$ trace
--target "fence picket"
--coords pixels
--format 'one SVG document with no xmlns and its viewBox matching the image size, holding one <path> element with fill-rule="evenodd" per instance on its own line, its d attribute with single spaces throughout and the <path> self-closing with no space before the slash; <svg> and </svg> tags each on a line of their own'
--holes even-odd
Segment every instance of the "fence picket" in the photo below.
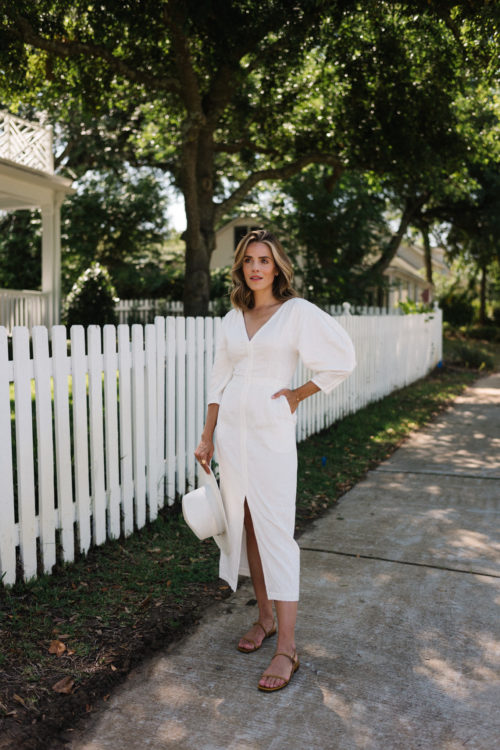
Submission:
<svg viewBox="0 0 500 750">
<path fill-rule="evenodd" d="M 176 424 L 176 456 L 177 460 L 176 471 L 176 486 L 177 492 L 181 495 L 185 493 L 186 485 L 186 389 L 185 378 L 186 364 L 185 360 L 186 352 L 185 330 L 186 326 L 186 322 L 184 318 L 177 318 L 175 322 L 176 326 L 176 415 L 177 419 Z"/>
<path fill-rule="evenodd" d="M 133 452 L 131 394 L 131 348 L 129 334 L 129 327 L 125 325 L 118 325 L 118 358 L 119 386 L 120 462 L 121 490 L 123 530 L 126 537 L 134 531 L 134 511 Z"/>
<path fill-rule="evenodd" d="M 120 505 L 121 497 L 119 473 L 118 418 L 117 395 L 117 373 L 116 330 L 114 325 L 105 325 L 103 331 L 104 398 L 105 419 L 106 469 L 106 489 L 108 509 L 108 534 L 110 538 L 117 538 L 120 534 Z"/>
<path fill-rule="evenodd" d="M 169 316 L 166 320 L 166 429 L 165 439 L 166 443 L 165 449 L 166 461 L 165 465 L 167 502 L 170 506 L 174 501 L 175 497 L 176 473 L 177 469 L 176 464 L 176 418 L 177 404 L 175 388 L 176 384 L 176 329 L 175 318 Z"/>
<path fill-rule="evenodd" d="M 74 518 L 72 480 L 71 453 L 68 388 L 69 372 L 69 360 L 67 356 L 66 330 L 64 326 L 53 326 L 52 331 L 52 349 L 54 396 L 54 413 L 57 503 L 59 515 L 59 528 L 61 532 L 61 543 L 63 559 L 69 561 L 74 560 Z"/>
<path fill-rule="evenodd" d="M 157 317 L 155 321 L 156 353 L 157 351 L 156 364 L 156 402 L 157 434 L 156 438 L 157 444 L 157 476 L 156 483 L 157 507 L 162 509 L 165 499 L 165 462 L 166 458 L 165 449 L 165 351 L 165 318 Z"/>
<path fill-rule="evenodd" d="M 156 442 L 157 430 L 156 401 L 157 392 L 156 383 L 156 334 L 154 325 L 148 323 L 145 327 L 145 406 L 146 428 L 146 457 L 147 495 L 149 515 L 147 520 L 151 521 L 157 518 L 158 512 L 157 486 L 158 480 L 157 457 L 157 446 Z"/>
<path fill-rule="evenodd" d="M 99 326 L 92 325 L 87 328 L 88 346 L 89 409 L 90 440 L 92 512 L 94 544 L 102 544 L 106 538 L 106 503 L 105 480 L 104 451 L 103 422 L 102 376 L 103 368 L 101 345 L 101 330 Z"/>
<path fill-rule="evenodd" d="M 52 418 L 51 367 L 49 356 L 48 332 L 46 327 L 34 327 L 32 332 L 33 344 L 33 357 L 35 388 L 37 456 L 39 533 L 42 563 L 44 572 L 49 574 L 56 561 L 54 470 L 54 460 Z"/>
<path fill-rule="evenodd" d="M 10 398 L 10 385 L 7 329 L 0 326 L 0 444 L 3 448 L 0 452 L 0 475 L 2 479 L 2 492 L 0 492 L 0 580 L 9 585 L 15 584 L 16 568 L 16 533 L 14 509 L 14 487 L 12 449 L 11 413 Z"/>
<path fill-rule="evenodd" d="M 196 447 L 195 443 L 196 413 L 196 360 L 195 337 L 195 319 L 189 316 L 186 320 L 186 397 L 185 401 L 186 405 L 186 477 L 188 490 L 194 489 L 195 483 L 195 462 L 194 451 Z"/>
<path fill-rule="evenodd" d="M 74 467 L 76 515 L 79 550 L 84 554 L 89 550 L 91 542 L 91 503 L 89 481 L 89 452 L 88 447 L 89 441 L 87 395 L 87 361 L 85 351 L 85 334 L 83 326 L 78 325 L 71 328 L 71 351 L 73 434 Z"/>
<path fill-rule="evenodd" d="M 30 360 L 28 329 L 20 327 L 13 327 L 14 384 L 16 421 L 15 421 L 18 500 L 19 538 L 21 559 L 25 581 L 35 576 L 37 571 L 35 497 L 32 413 L 31 373 L 32 366 Z"/>
<path fill-rule="evenodd" d="M 205 349 L 204 326 L 204 318 L 198 316 L 195 321 L 196 329 L 195 333 L 196 359 L 195 372 L 196 370 L 196 392 L 195 407 L 196 411 L 195 420 L 195 444 L 197 445 L 200 439 L 204 424 L 206 408 L 205 387 Z M 201 465 L 195 460 L 196 478 L 197 485 L 200 479 Z"/>
<path fill-rule="evenodd" d="M 137 528 L 142 528 L 146 521 L 146 491 L 145 460 L 146 456 L 145 447 L 145 413 L 143 327 L 135 323 L 132 327 L 132 415 L 133 437 L 133 465 L 135 497 L 135 519 Z"/>
</svg>

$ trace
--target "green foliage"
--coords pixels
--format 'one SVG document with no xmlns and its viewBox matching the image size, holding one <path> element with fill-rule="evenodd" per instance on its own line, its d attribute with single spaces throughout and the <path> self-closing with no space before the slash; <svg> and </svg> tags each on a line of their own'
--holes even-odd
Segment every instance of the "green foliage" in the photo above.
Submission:
<svg viewBox="0 0 500 750">
<path fill-rule="evenodd" d="M 425 303 L 419 302 L 418 303 L 412 300 L 406 301 L 400 301 L 398 304 L 399 309 L 405 314 L 416 314 L 432 312 L 434 310 L 433 306 Z"/>
<path fill-rule="evenodd" d="M 37 290 L 41 285 L 41 217 L 38 211 L 23 210 L 8 214 L 0 219 L 0 287 L 19 290 L 26 289 Z"/>
<path fill-rule="evenodd" d="M 466 336 L 469 338 L 485 341 L 500 341 L 500 328 L 493 324 L 489 324 L 485 325 L 479 325 L 466 328 Z"/>
<path fill-rule="evenodd" d="M 229 294 L 232 286 L 231 275 L 231 266 L 218 268 L 211 271 L 211 286 L 210 297 L 213 304 L 212 309 L 214 315 L 221 316 L 228 312 L 231 307 Z"/>
<path fill-rule="evenodd" d="M 450 290 L 447 294 L 439 299 L 439 304 L 443 312 L 443 320 L 456 327 L 470 324 L 474 316 L 474 307 L 470 298 L 470 294 L 466 291 L 461 290 L 457 291 Z"/>
<path fill-rule="evenodd" d="M 158 180 L 152 172 L 127 170 L 122 168 L 117 172 L 90 173 L 76 184 L 77 193 L 64 203 L 62 209 L 62 279 L 63 291 L 68 291 L 80 274 L 94 262 L 104 265 L 108 270 L 118 295 L 123 298 L 164 296 L 169 284 L 163 274 L 164 259 L 162 255 L 162 245 L 167 236 L 165 214 L 166 202 Z"/>
<path fill-rule="evenodd" d="M 363 276 L 362 271 L 367 257 L 376 253 L 381 243 L 388 239 L 389 232 L 384 214 L 386 203 L 380 181 L 373 174 L 346 173 L 332 190 L 329 185 L 329 171 L 324 167 L 312 166 L 285 183 L 272 204 L 272 217 L 284 238 L 286 246 L 296 258 L 296 265 L 305 292 L 310 298 L 322 303 L 338 303 L 348 300 L 354 303 L 365 304 L 367 290 L 382 280 Z"/>
<path fill-rule="evenodd" d="M 117 324 L 117 316 L 115 311 L 116 293 L 107 270 L 98 263 L 94 263 L 77 279 L 65 301 L 62 318 L 65 324 L 69 327 L 73 325 L 82 325 L 87 326 L 93 324 L 102 326 L 110 323 Z"/>
<path fill-rule="evenodd" d="M 90 4 L 81 0 L 45 0 L 40 3 L 0 1 L 2 20 L 0 27 L 0 97 L 15 107 L 45 109 L 58 128 L 62 166 L 81 176 L 89 169 L 110 170 L 120 161 L 167 171 L 186 198 L 188 229 L 186 286 L 195 308 L 208 303 L 209 263 L 215 227 L 259 181 L 288 179 L 309 164 L 329 164 L 331 187 L 344 175 L 369 172 L 382 177 L 399 210 L 413 203 L 434 209 L 443 195 L 451 192 L 458 198 L 471 189 L 468 155 L 478 152 L 483 160 L 492 141 L 484 115 L 486 97 L 495 89 L 499 48 L 498 13 L 495 3 L 432 3 L 422 0 L 405 3 L 298 0 L 291 6 L 287 0 L 209 0 L 202 2 L 171 0 L 159 9 L 155 3 L 123 3 L 110 0 Z M 362 283 L 356 278 L 357 256 L 352 246 L 354 272 L 347 263 L 334 263 L 340 296 L 347 297 L 347 272 L 354 293 Z M 330 282 L 323 270 L 312 282 L 319 294 Z M 129 279 L 115 278 L 122 295 Z"/>
<path fill-rule="evenodd" d="M 444 347 L 443 358 L 446 364 L 470 369 L 481 370 L 493 370 L 495 366 L 495 359 L 493 355 L 485 346 L 465 340 L 461 338 L 444 338 Z"/>
</svg>

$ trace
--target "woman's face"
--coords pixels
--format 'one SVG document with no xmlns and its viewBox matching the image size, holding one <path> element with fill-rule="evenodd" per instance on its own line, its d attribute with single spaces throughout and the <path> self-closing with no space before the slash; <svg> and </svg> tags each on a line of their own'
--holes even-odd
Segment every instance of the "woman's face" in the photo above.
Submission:
<svg viewBox="0 0 500 750">
<path fill-rule="evenodd" d="M 245 282 L 252 292 L 260 292 L 270 289 L 271 291 L 275 276 L 279 273 L 271 251 L 266 243 L 256 242 L 252 242 L 247 247 L 243 260 L 242 266 Z"/>
</svg>

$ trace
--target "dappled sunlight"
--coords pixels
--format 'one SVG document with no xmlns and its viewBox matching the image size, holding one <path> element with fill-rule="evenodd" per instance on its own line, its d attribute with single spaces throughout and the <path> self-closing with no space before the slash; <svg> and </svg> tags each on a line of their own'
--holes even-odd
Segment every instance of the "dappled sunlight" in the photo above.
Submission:
<svg viewBox="0 0 500 750">
<path fill-rule="evenodd" d="M 341 581 L 342 579 L 343 578 L 339 575 L 328 571 L 322 573 L 321 578 L 325 580 L 333 583 L 337 583 Z"/>
<path fill-rule="evenodd" d="M 156 735 L 156 739 L 166 743 L 167 744 L 173 743 L 182 740 L 187 736 L 188 732 L 181 722 L 173 719 L 171 719 L 162 723 L 162 724 L 157 731 Z"/>
<path fill-rule="evenodd" d="M 320 689 L 323 696 L 323 702 L 325 706 L 336 713 L 343 721 L 350 721 L 352 717 L 352 703 L 349 702 L 342 696 L 329 689 L 325 686 L 321 686 Z"/>
<path fill-rule="evenodd" d="M 426 492 L 427 492 L 431 495 L 440 496 L 442 493 L 442 488 L 438 485 L 428 485 L 426 488 Z"/>
<path fill-rule="evenodd" d="M 355 701 L 349 700 L 322 685 L 320 689 L 323 696 L 323 702 L 324 706 L 336 714 L 349 728 L 349 734 L 352 739 L 353 745 L 357 750 L 373 747 L 373 733 L 369 724 L 370 718 L 368 706 L 360 701 Z"/>
<path fill-rule="evenodd" d="M 445 521 L 449 523 L 453 523 L 453 519 L 448 517 L 451 515 L 456 514 L 456 510 L 453 508 L 448 508 L 444 509 L 432 509 L 421 514 L 427 518 L 431 518 L 435 520 Z"/>
<path fill-rule="evenodd" d="M 455 529 L 455 539 L 448 542 L 451 547 L 458 548 L 467 554 L 473 553 L 476 555 L 480 554 L 489 557 L 493 551 L 500 552 L 500 544 L 494 543 L 488 535 L 470 530 L 466 529 Z"/>
<path fill-rule="evenodd" d="M 186 705 L 197 695 L 197 691 L 187 688 L 185 683 L 174 683 L 170 684 L 166 683 L 159 686 L 155 693 L 156 699 L 168 705 L 174 704 L 178 706 Z"/>
<path fill-rule="evenodd" d="M 462 700 L 466 699 L 469 695 L 470 689 L 464 682 L 462 671 L 452 666 L 443 658 L 437 652 L 432 655 L 430 650 L 424 650 L 421 655 L 422 665 L 415 667 L 415 673 L 428 678 L 432 682 L 436 684 L 444 692 L 451 697 Z"/>
<path fill-rule="evenodd" d="M 334 660 L 340 657 L 342 655 L 332 650 L 330 645 L 314 643 L 307 643 L 301 648 L 302 658 L 306 656 L 313 658 Z"/>
</svg>

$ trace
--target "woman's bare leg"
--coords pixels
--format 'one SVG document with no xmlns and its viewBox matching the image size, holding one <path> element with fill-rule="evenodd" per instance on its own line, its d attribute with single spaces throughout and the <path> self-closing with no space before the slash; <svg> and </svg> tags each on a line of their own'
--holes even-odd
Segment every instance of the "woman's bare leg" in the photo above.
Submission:
<svg viewBox="0 0 500 750">
<path fill-rule="evenodd" d="M 258 620 L 260 621 L 267 632 L 272 628 L 274 620 L 273 615 L 273 602 L 268 599 L 261 560 L 251 516 L 246 499 L 244 509 L 244 520 L 246 535 L 248 561 L 254 590 L 258 606 L 259 614 Z M 248 640 L 251 639 L 257 647 L 261 644 L 264 638 L 264 632 L 259 626 L 255 625 L 239 640 L 239 646 L 246 648 L 253 648 L 253 644 Z"/>
<path fill-rule="evenodd" d="M 296 648 L 295 641 L 295 627 L 297 615 L 298 602 L 294 601 L 280 601 L 276 600 L 275 604 L 278 620 L 278 641 L 276 651 L 293 656 Z M 260 679 L 259 684 L 265 687 L 278 687 L 284 683 L 290 677 L 293 666 L 290 660 L 282 655 L 273 657 L 269 666 Z M 282 679 L 266 675 L 279 675 L 283 677 Z"/>
</svg>

